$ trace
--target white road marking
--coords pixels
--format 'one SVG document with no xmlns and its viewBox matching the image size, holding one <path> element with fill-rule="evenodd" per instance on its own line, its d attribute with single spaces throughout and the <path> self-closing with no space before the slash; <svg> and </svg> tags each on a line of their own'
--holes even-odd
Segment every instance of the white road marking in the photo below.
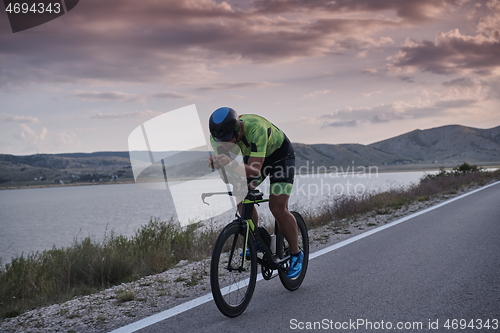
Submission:
<svg viewBox="0 0 500 333">
<path fill-rule="evenodd" d="M 363 233 L 340 242 L 308 255 L 310 260 L 333 251 L 378 232 L 394 226 L 421 215 L 468 196 L 482 190 L 495 185 L 500 184 L 500 182 L 496 182 L 459 196 L 423 210 L 407 216 L 395 221 Z M 212 294 L 205 295 L 159 313 L 122 327 L 112 331 L 109 333 L 132 333 L 149 326 L 189 310 L 213 300 Z M 222 291 L 224 295 L 230 290 L 234 292 L 236 287 L 234 284 L 223 289 Z M 262 275 L 258 274 L 257 281 L 263 280 Z"/>
</svg>

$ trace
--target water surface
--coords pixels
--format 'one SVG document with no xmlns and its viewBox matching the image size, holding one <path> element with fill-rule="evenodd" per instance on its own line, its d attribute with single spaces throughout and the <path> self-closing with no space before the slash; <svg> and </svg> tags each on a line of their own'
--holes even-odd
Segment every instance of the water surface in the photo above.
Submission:
<svg viewBox="0 0 500 333">
<path fill-rule="evenodd" d="M 51 248 L 71 245 L 74 239 L 80 239 L 90 236 L 101 239 L 112 232 L 129 236 L 152 218 L 171 219 L 175 212 L 169 191 L 154 190 L 146 189 L 136 184 L 117 184 L 113 185 L 78 186 L 10 190 L 0 191 L 0 255 L 6 263 L 11 257 Z M 328 197 L 341 194 L 349 195 L 363 192 L 383 191 L 393 187 L 405 186 L 418 181 L 425 173 L 421 172 L 402 172 L 398 173 L 346 174 L 297 175 L 290 202 L 292 206 L 311 207 Z M 259 210 L 264 217 L 268 208 L 262 206 Z M 224 221 L 229 220 L 233 213 L 229 211 L 224 217 Z M 265 182 L 261 187 L 265 193 L 269 187 Z M 186 193 L 190 200 L 198 200 L 199 196 L 193 197 Z M 220 182 L 220 180 L 209 179 L 202 182 Z M 195 191 L 196 183 L 192 183 Z"/>
</svg>

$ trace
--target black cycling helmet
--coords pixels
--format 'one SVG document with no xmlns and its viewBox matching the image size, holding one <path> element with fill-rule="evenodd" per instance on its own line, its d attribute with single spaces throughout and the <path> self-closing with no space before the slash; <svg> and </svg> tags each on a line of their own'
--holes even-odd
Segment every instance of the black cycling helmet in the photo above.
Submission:
<svg viewBox="0 0 500 333">
<path fill-rule="evenodd" d="M 237 113 L 231 108 L 227 107 L 221 107 L 214 111 L 210 117 L 209 122 L 209 126 L 210 132 L 212 136 L 216 141 L 220 141 L 227 142 L 237 136 L 240 129 L 240 126 Z"/>
</svg>

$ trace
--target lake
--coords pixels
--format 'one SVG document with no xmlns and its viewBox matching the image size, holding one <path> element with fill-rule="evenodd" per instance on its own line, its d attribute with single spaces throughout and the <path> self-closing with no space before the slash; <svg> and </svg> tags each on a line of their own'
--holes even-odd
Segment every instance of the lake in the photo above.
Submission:
<svg viewBox="0 0 500 333">
<path fill-rule="evenodd" d="M 145 188 L 136 184 L 116 184 L 110 185 L 76 186 L 7 190 L 0 191 L 0 254 L 5 264 L 11 257 L 52 248 L 71 245 L 74 239 L 81 239 L 90 236 L 100 239 L 112 233 L 129 236 L 152 218 L 171 219 L 175 211 L 171 195 L 169 190 L 154 190 Z M 297 175 L 290 201 L 291 206 L 310 208 L 329 197 L 343 194 L 347 195 L 383 191 L 393 187 L 406 186 L 419 180 L 426 172 L 374 173 L 360 174 L 349 173 Z M 217 179 L 206 179 L 189 182 L 192 188 L 220 186 L 221 181 Z M 233 209 L 220 217 L 221 223 L 227 223 L 234 214 Z M 198 196 L 193 198 L 188 191 L 184 194 L 189 198 L 186 204 L 190 205 L 194 202 L 201 202 Z M 211 197 L 206 200 L 215 205 L 219 198 Z M 264 217 L 268 207 L 262 206 L 259 211 Z M 269 185 L 265 182 L 260 188 L 266 193 Z"/>
</svg>

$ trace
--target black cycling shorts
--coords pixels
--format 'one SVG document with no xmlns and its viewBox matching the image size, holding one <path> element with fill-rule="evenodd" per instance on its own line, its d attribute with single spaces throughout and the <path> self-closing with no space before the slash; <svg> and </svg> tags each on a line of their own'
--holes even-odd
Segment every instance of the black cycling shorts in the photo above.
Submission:
<svg viewBox="0 0 500 333">
<path fill-rule="evenodd" d="M 258 186 L 267 177 L 269 177 L 271 186 L 270 187 L 270 194 L 285 194 L 290 195 L 292 191 L 292 186 L 294 181 L 295 171 L 295 153 L 292 144 L 286 136 L 281 146 L 269 156 L 265 158 L 261 169 L 261 173 L 259 179 L 248 179 L 249 182 L 257 182 L 253 185 Z M 244 163 L 248 164 L 249 156 L 244 156 Z"/>
</svg>

